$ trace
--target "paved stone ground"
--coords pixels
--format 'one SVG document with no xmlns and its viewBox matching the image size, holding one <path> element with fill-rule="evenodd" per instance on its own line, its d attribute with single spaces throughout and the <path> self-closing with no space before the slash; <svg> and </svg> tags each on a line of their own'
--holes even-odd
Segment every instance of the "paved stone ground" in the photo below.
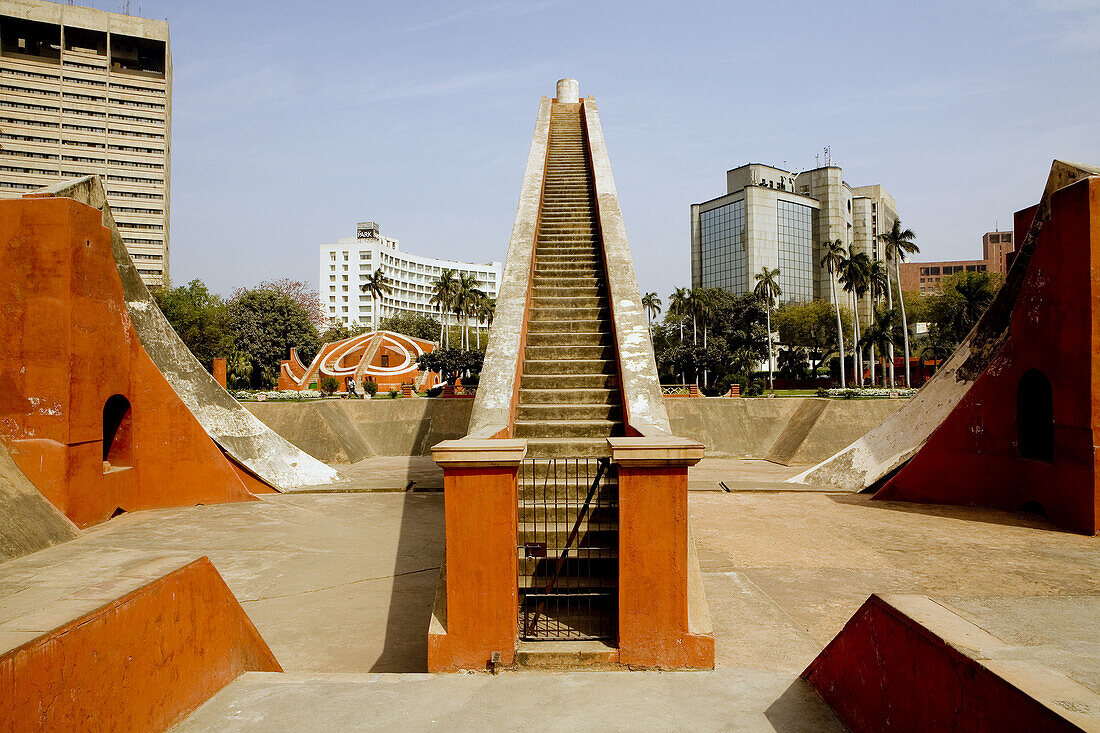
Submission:
<svg viewBox="0 0 1100 733">
<path fill-rule="evenodd" d="M 0 594 L 7 588 L 5 573 L 18 573 L 24 560 L 39 572 L 67 562 L 98 566 L 152 552 L 209 555 L 289 675 L 246 675 L 222 691 L 181 726 L 180 730 L 269 730 L 397 728 L 699 729 L 826 730 L 837 727 L 829 712 L 797 676 L 871 592 L 923 593 L 942 598 L 1014 643 L 1033 644 L 1034 657 L 1097 689 L 1096 596 L 1100 596 L 1100 547 L 1094 539 L 1057 531 L 1034 517 L 967 509 L 873 502 L 865 495 L 811 493 L 695 491 L 690 494 L 690 509 L 715 630 L 718 668 L 710 673 L 516 673 L 448 676 L 370 674 L 425 671 L 427 625 L 443 546 L 442 495 L 410 492 L 277 495 L 258 502 L 151 511 L 119 517 L 84 533 L 82 538 L 0 566 Z"/>
</svg>

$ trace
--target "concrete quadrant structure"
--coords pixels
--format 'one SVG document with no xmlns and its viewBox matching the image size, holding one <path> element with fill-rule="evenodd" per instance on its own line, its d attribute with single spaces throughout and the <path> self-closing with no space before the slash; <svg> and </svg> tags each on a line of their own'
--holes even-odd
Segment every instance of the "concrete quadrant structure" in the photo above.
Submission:
<svg viewBox="0 0 1100 733">
<path fill-rule="evenodd" d="M 94 175 L 102 177 L 124 243 L 144 283 L 162 285 L 169 275 L 169 235 L 172 107 L 172 59 L 167 22 L 42 0 L 0 0 L 0 197 L 18 196 L 62 180 Z"/>
<path fill-rule="evenodd" d="M 434 373 L 421 371 L 417 365 L 417 357 L 434 350 L 435 343 L 384 330 L 362 334 L 338 341 L 325 343 L 309 365 L 302 364 L 295 349 L 291 349 L 290 359 L 281 363 L 278 386 L 279 390 L 297 390 L 316 389 L 325 377 L 337 379 L 339 391 L 345 391 L 347 379 L 354 378 L 357 390 L 362 394 L 363 384 L 369 380 L 376 383 L 380 392 L 401 389 L 402 385 L 411 384 L 419 391 L 435 386 L 437 377 Z"/>
<path fill-rule="evenodd" d="M 467 438 L 437 444 L 432 455 L 444 471 L 447 549 L 429 635 L 428 669 L 436 671 L 544 664 L 567 659 L 577 664 L 613 664 L 643 668 L 708 668 L 714 665 L 713 639 L 687 520 L 687 468 L 703 458 L 703 446 L 671 434 L 595 101 L 578 97 L 576 80 L 560 80 L 557 99 L 541 99 L 494 322 Z"/>
</svg>

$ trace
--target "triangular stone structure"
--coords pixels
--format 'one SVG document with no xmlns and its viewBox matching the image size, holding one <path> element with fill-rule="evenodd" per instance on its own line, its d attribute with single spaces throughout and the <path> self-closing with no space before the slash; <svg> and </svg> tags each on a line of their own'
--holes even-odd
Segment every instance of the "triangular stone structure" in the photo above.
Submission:
<svg viewBox="0 0 1100 733">
<path fill-rule="evenodd" d="M 1061 527 L 1091 535 L 1100 530 L 1100 494 L 1097 490 L 1097 442 L 1100 434 L 1100 177 L 1092 175 L 1049 194 L 1049 206 L 1041 206 L 1031 222 L 1033 208 L 1016 217 L 1031 231 L 1008 280 L 1022 276 L 1004 336 L 992 343 L 992 356 L 968 390 L 912 459 L 886 480 L 874 498 L 1040 511 Z"/>
</svg>

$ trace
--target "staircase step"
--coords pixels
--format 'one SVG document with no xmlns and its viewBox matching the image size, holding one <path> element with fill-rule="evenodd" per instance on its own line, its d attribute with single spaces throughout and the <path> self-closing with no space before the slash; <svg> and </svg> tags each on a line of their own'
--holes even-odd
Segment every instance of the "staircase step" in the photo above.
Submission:
<svg viewBox="0 0 1100 733">
<path fill-rule="evenodd" d="M 615 405 L 620 403 L 619 390 L 612 385 L 616 380 L 615 375 L 522 375 L 519 404 L 526 405 L 552 404 L 557 405 L 571 404 L 578 405 Z"/>
<path fill-rule="evenodd" d="M 527 340 L 528 346 L 563 346 L 567 345 L 590 346 L 612 344 L 611 334 L 595 331 L 593 332 L 556 333 L 528 333 Z"/>
<path fill-rule="evenodd" d="M 525 359 L 542 360 L 607 360 L 615 358 L 616 350 L 613 345 L 580 346 L 544 346 L 528 345 L 525 350 Z"/>
<path fill-rule="evenodd" d="M 523 420 L 515 419 L 513 433 L 515 438 L 575 438 L 596 438 L 610 436 L 619 425 L 618 421 L 607 419 L 583 420 L 563 419 L 541 420 Z"/>
<path fill-rule="evenodd" d="M 566 403 L 557 404 L 551 403 L 544 403 L 524 404 L 522 393 L 516 411 L 516 420 L 525 422 L 534 421 L 559 420 L 612 420 L 617 421 L 621 419 L 621 405 L 606 403 L 602 404 Z"/>
<path fill-rule="evenodd" d="M 616 365 L 612 360 L 596 359 L 544 360 L 527 359 L 524 363 L 522 374 L 527 375 L 612 375 L 616 373 Z"/>
<path fill-rule="evenodd" d="M 527 457 L 531 458 L 588 457 L 610 457 L 610 448 L 605 437 L 589 437 L 587 438 L 528 438 L 528 450 Z"/>
</svg>

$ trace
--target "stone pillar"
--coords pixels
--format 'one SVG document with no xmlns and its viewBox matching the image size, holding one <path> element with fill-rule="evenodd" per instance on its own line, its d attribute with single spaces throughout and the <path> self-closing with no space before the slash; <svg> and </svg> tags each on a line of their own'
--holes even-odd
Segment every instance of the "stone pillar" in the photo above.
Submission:
<svg viewBox="0 0 1100 733">
<path fill-rule="evenodd" d="M 467 439 L 444 441 L 432 448 L 433 460 L 444 469 L 444 488 L 446 547 L 444 564 L 428 639 L 428 671 L 486 670 L 498 652 L 500 665 L 514 664 L 518 636 L 517 545 L 517 507 L 518 471 L 527 447 L 524 439 Z"/>
<path fill-rule="evenodd" d="M 213 367 L 212 372 L 214 378 L 223 388 L 227 388 L 227 360 L 224 358 L 214 358 L 212 366 Z"/>
<path fill-rule="evenodd" d="M 619 658 L 621 665 L 661 669 L 714 668 L 714 643 L 696 558 L 689 546 L 687 493 L 687 468 L 702 459 L 705 447 L 693 441 L 669 436 L 609 438 L 613 461 L 618 467 L 619 515 Z"/>
<path fill-rule="evenodd" d="M 579 84 L 577 80 L 566 78 L 558 81 L 556 89 L 556 101 L 559 103 L 569 103 L 574 104 L 579 102 Z"/>
</svg>

